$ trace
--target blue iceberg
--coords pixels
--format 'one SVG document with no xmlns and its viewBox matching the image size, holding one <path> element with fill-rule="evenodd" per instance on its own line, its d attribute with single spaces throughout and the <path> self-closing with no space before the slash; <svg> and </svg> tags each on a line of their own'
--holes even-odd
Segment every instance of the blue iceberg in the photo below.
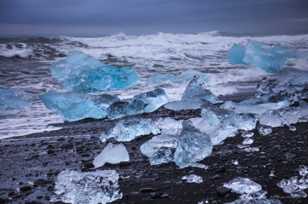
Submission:
<svg viewBox="0 0 308 204">
<path fill-rule="evenodd" d="M 81 94 L 71 93 L 63 93 L 51 91 L 39 96 L 44 103 L 48 109 L 54 110 L 58 113 L 62 115 L 66 121 L 76 121 L 87 118 L 101 119 L 107 116 L 107 112 L 105 108 L 100 104 L 96 104 L 95 102 L 91 100 L 90 96 L 86 96 Z"/>
<path fill-rule="evenodd" d="M 234 44 L 231 48 L 228 53 L 228 57 L 230 64 L 245 64 L 245 62 L 243 60 L 245 56 L 245 47 L 239 44 Z"/>
<path fill-rule="evenodd" d="M 136 72 L 131 68 L 127 67 L 117 67 L 101 63 L 100 61 L 92 57 L 87 55 L 80 52 L 73 52 L 67 57 L 59 61 L 52 65 L 51 70 L 52 76 L 59 82 L 64 86 L 64 88 L 70 91 L 87 92 L 105 91 L 112 90 L 122 89 L 127 88 L 135 84 L 138 80 L 138 76 Z"/>
<path fill-rule="evenodd" d="M 278 72 L 282 70 L 288 59 L 294 57 L 290 50 L 279 46 L 271 46 L 255 41 L 250 41 L 245 47 L 240 45 L 234 45 L 229 51 L 228 56 L 230 64 L 246 64 L 253 65 L 269 73 L 274 73 Z"/>
<path fill-rule="evenodd" d="M 29 105 L 29 104 L 30 103 L 23 99 L 23 95 L 22 97 L 21 94 L 16 91 L 12 89 L 6 88 L 1 88 L 0 86 L 0 109 L 1 111 L 8 110 L 15 110 L 22 109 Z"/>
</svg>

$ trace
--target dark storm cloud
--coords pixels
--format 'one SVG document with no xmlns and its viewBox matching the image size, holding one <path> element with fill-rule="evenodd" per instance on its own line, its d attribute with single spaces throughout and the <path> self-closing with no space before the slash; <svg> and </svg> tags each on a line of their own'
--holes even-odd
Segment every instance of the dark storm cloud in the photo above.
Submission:
<svg viewBox="0 0 308 204">
<path fill-rule="evenodd" d="M 217 30 L 236 33 L 245 32 L 251 32 L 270 33 L 274 32 L 283 33 L 293 33 L 308 32 L 308 0 L 87 0 L 0 0 L 0 33 L 5 34 L 37 34 L 82 34 L 87 35 L 103 33 L 125 32 L 130 33 L 165 32 L 199 32 L 213 30 Z"/>
</svg>

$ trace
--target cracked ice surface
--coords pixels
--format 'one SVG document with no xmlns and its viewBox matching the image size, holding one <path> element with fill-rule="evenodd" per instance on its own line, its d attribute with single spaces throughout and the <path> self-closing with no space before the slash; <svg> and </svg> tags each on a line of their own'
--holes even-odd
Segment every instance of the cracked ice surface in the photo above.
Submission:
<svg viewBox="0 0 308 204">
<path fill-rule="evenodd" d="M 101 153 L 96 156 L 93 162 L 94 167 L 97 168 L 103 166 L 107 163 L 112 164 L 117 164 L 123 162 L 127 162 L 131 159 L 129 159 L 129 155 L 126 148 L 123 144 L 115 144 L 109 143 L 102 151 Z"/>
<path fill-rule="evenodd" d="M 284 192 L 289 194 L 292 196 L 290 197 L 299 198 L 305 198 L 307 197 L 307 193 L 303 191 L 307 189 L 308 189 L 308 167 L 306 166 L 301 166 L 298 171 L 299 175 L 300 176 L 294 176 L 288 179 L 284 179 L 280 181 L 277 185 L 278 185 L 278 187 L 282 188 Z"/>
<path fill-rule="evenodd" d="M 120 191 L 118 182 L 119 176 L 117 172 L 113 170 L 109 170 L 89 172 L 80 172 L 69 170 L 64 170 L 57 175 L 55 186 L 55 193 L 57 196 L 53 199 L 56 201 L 61 201 L 65 203 L 80 204 L 97 204 L 99 203 L 104 204 L 109 203 L 122 198 L 122 194 Z"/>
</svg>

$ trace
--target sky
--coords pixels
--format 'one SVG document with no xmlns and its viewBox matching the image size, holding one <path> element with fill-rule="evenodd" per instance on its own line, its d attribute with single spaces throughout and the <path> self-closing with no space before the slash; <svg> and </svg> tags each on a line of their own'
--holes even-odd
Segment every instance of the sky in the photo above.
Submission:
<svg viewBox="0 0 308 204">
<path fill-rule="evenodd" d="M 0 35 L 5 36 L 42 35 L 42 36 L 49 35 L 96 36 L 120 33 L 133 34 L 146 34 L 162 32 L 181 33 L 193 33 L 213 31 L 218 31 L 236 34 L 252 34 L 261 35 L 284 34 L 297 34 L 308 33 L 308 0 L 0 0 Z"/>
</svg>

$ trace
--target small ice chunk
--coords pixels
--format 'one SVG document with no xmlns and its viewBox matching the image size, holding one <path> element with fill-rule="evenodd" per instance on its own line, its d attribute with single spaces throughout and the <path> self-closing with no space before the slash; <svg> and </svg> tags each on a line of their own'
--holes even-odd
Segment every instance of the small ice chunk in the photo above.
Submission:
<svg viewBox="0 0 308 204">
<path fill-rule="evenodd" d="M 301 166 L 298 171 L 299 175 L 300 176 L 294 176 L 288 179 L 284 179 L 280 181 L 277 185 L 278 185 L 278 187 L 282 188 L 284 192 L 289 194 L 292 196 L 290 197 L 299 198 L 305 198 L 307 197 L 307 193 L 303 191 L 307 189 L 308 189 L 308 167 L 306 166 Z"/>
<path fill-rule="evenodd" d="M 7 110 L 11 110 L 22 109 L 31 104 L 22 98 L 24 97 L 22 96 L 21 95 L 21 94 L 14 90 L 9 88 L 1 88 L 0 86 L 0 110 L 2 111 Z"/>
<path fill-rule="evenodd" d="M 131 100 L 125 101 L 120 101 L 113 104 L 108 108 L 108 117 L 113 119 L 118 118 L 120 118 L 126 116 L 135 115 L 139 114 L 152 112 L 156 110 L 168 102 L 168 98 L 164 90 L 160 88 L 158 88 L 151 91 L 134 96 Z"/>
<path fill-rule="evenodd" d="M 249 145 L 253 144 L 254 140 L 250 138 L 245 138 L 242 142 L 243 145 Z"/>
<path fill-rule="evenodd" d="M 203 178 L 200 176 L 193 174 L 189 174 L 191 175 L 184 176 L 183 175 L 182 180 L 186 181 L 188 183 L 196 183 L 198 184 L 203 183 Z"/>
<path fill-rule="evenodd" d="M 258 129 L 259 134 L 263 136 L 270 135 L 272 132 L 272 128 L 268 127 L 260 126 Z"/>
<path fill-rule="evenodd" d="M 51 70 L 52 76 L 64 86 L 67 90 L 72 91 L 90 92 L 123 89 L 131 86 L 135 84 L 138 80 L 138 75 L 132 68 L 128 67 L 117 67 L 101 63 L 100 61 L 92 57 L 80 52 L 73 52 L 68 55 L 65 59 L 62 59 L 51 66 Z"/>
<path fill-rule="evenodd" d="M 258 192 L 262 190 L 262 186 L 259 184 L 253 181 L 248 178 L 240 177 L 238 177 L 224 184 L 224 187 L 233 190 L 231 191 L 240 194 L 252 194 Z"/>
<path fill-rule="evenodd" d="M 57 175 L 55 186 L 55 194 L 57 195 L 54 201 L 61 201 L 65 203 L 80 204 L 97 204 L 99 203 L 104 204 L 109 203 L 122 198 L 122 194 L 120 191 L 118 182 L 119 176 L 117 172 L 113 170 L 109 170 L 89 172 L 81 172 L 69 170 L 64 170 Z"/>
<path fill-rule="evenodd" d="M 73 93 L 63 93 L 51 91 L 39 96 L 47 108 L 55 111 L 62 115 L 66 121 L 76 121 L 87 118 L 91 118 L 98 119 L 106 117 L 107 113 L 105 109 L 100 105 L 95 103 L 87 96 L 79 94 Z"/>
<path fill-rule="evenodd" d="M 106 164 L 105 163 L 113 164 L 117 164 L 123 162 L 128 162 L 129 160 L 129 155 L 127 151 L 125 146 L 122 144 L 115 144 L 109 143 L 102 151 L 99 155 L 96 156 L 93 162 L 94 167 L 97 168 L 102 166 Z"/>
<path fill-rule="evenodd" d="M 129 118 L 131 119 L 126 119 L 119 121 L 107 134 L 103 133 L 100 138 L 104 143 L 108 138 L 113 138 L 118 141 L 125 142 L 131 141 L 140 136 L 154 134 L 152 135 L 156 135 L 160 133 L 160 129 L 157 126 L 154 121 L 150 119 L 136 118 Z"/>
<path fill-rule="evenodd" d="M 209 156 L 212 152 L 213 145 L 209 136 L 201 132 L 193 127 L 189 121 L 184 121 L 183 124 L 183 129 L 181 133 L 178 137 L 177 147 L 174 154 L 174 161 L 179 168 L 184 168 L 194 164 L 200 161 Z"/>
<path fill-rule="evenodd" d="M 151 165 L 158 165 L 160 164 L 172 162 L 174 158 L 174 152 L 177 146 L 177 140 L 174 136 L 162 135 L 157 135 L 159 136 L 154 136 L 154 137 L 143 144 L 141 145 L 140 149 L 143 155 L 147 156 L 149 160 Z"/>
<path fill-rule="evenodd" d="M 166 104 L 164 106 L 166 109 L 174 111 L 193 110 L 195 110 L 200 109 L 203 103 L 200 101 L 190 100 L 192 101 L 186 100 L 182 100 L 180 101 L 173 101 Z"/>
</svg>

